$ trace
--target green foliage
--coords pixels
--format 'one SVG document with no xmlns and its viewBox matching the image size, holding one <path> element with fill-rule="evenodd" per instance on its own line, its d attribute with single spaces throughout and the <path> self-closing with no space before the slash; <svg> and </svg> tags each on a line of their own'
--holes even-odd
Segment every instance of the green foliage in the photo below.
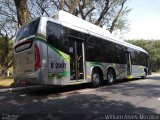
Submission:
<svg viewBox="0 0 160 120">
<path fill-rule="evenodd" d="M 5 66 L 6 68 L 10 67 L 13 63 L 13 54 L 12 47 L 13 43 L 11 41 L 12 38 L 14 38 L 18 27 L 23 24 L 29 19 L 46 15 L 47 16 L 52 17 L 53 13 L 57 11 L 58 10 L 62 9 L 65 11 L 67 11 L 72 14 L 80 17 L 83 19 L 105 28 L 111 32 L 119 30 L 120 30 L 121 33 L 123 30 L 127 30 L 129 25 L 127 17 L 131 9 L 128 8 L 126 2 L 129 0 L 0 0 L 0 35 L 3 37 L 0 37 L 0 66 Z"/>
<path fill-rule="evenodd" d="M 0 37 L 0 66 L 5 68 L 6 69 L 7 69 L 13 65 L 13 48 L 12 50 L 13 46 L 13 42 L 10 40 L 6 38 Z"/>
<path fill-rule="evenodd" d="M 160 71 L 160 53 L 159 55 L 160 51 L 160 40 L 146 40 L 140 39 L 142 40 L 127 40 L 127 42 L 128 42 L 135 45 L 139 46 L 146 50 L 149 54 L 150 55 L 150 59 L 152 67 L 152 71 L 157 72 L 155 71 Z"/>
<path fill-rule="evenodd" d="M 93 22 L 91 22 L 102 27 L 105 27 L 111 34 L 114 30 L 115 31 L 119 30 L 121 33 L 125 31 L 126 32 L 128 31 L 129 27 L 129 20 L 127 19 L 128 17 L 129 12 L 130 14 L 131 9 L 126 6 L 126 4 L 127 0 L 102 0 L 98 1 L 95 1 L 94 5 L 92 6 L 94 6 L 96 10 L 95 10 L 91 13 L 93 14 L 92 16 Z M 101 16 L 102 16 L 101 20 L 100 18 Z M 99 18 L 98 16 L 99 16 L 100 16 Z M 98 18 L 97 20 L 97 16 Z M 95 18 L 95 22 L 94 20 Z M 93 5 L 93 2 L 92 3 Z"/>
</svg>

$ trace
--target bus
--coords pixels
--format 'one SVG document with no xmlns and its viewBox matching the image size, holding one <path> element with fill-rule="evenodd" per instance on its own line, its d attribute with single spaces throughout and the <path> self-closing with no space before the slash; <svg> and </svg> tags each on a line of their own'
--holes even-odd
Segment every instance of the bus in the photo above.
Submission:
<svg viewBox="0 0 160 120">
<path fill-rule="evenodd" d="M 128 43 L 124 41 L 115 39 L 110 35 L 108 31 L 70 14 L 61 10 L 55 14 L 51 17 L 40 17 L 33 20 L 29 22 L 25 25 L 21 27 L 16 36 L 16 40 L 14 48 L 14 80 L 17 84 L 22 82 L 31 84 L 52 85 L 71 85 L 85 83 L 90 83 L 94 87 L 98 87 L 103 81 L 107 81 L 109 84 L 113 84 L 117 80 L 128 78 L 128 79 L 142 77 L 140 78 L 144 78 L 151 73 L 150 68 L 149 60 L 149 56 L 147 52 L 143 49 L 137 46 Z"/>
</svg>

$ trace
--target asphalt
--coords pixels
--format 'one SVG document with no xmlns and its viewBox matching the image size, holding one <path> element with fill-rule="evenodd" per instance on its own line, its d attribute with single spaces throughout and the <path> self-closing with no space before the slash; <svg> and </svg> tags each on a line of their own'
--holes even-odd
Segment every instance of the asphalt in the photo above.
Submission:
<svg viewBox="0 0 160 120">
<path fill-rule="evenodd" d="M 35 119 L 45 120 L 52 119 L 63 120 L 63 119 L 67 120 L 74 119 L 74 120 L 78 119 L 84 120 L 82 119 L 90 120 L 90 119 L 94 120 L 101 119 L 99 120 L 112 119 L 127 119 L 125 120 L 132 119 L 146 119 L 153 120 L 151 119 L 160 120 L 160 74 L 156 74 L 148 77 L 147 79 L 141 79 L 127 80 L 129 81 L 124 80 L 113 85 L 104 85 L 98 88 L 93 89 L 88 87 L 88 85 L 83 85 L 71 86 L 56 88 L 35 89 L 12 91 L 4 92 L 0 93 L 0 108 L 1 118 L 5 119 L 6 118 L 24 119 L 28 120 L 32 119 L 37 120 Z"/>
</svg>

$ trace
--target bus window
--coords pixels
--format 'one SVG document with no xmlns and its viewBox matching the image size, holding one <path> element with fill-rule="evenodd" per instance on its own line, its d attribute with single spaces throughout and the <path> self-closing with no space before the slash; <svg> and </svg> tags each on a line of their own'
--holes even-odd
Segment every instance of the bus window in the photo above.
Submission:
<svg viewBox="0 0 160 120">
<path fill-rule="evenodd" d="M 16 40 L 16 42 L 26 37 L 31 35 L 35 35 L 37 31 L 38 26 L 40 19 L 39 17 L 38 19 L 28 24 L 21 28 L 17 35 Z"/>
<path fill-rule="evenodd" d="M 58 24 L 48 21 L 47 24 L 47 39 L 48 43 L 52 45 L 54 47 L 66 53 L 68 53 L 69 49 L 68 51 L 69 46 L 68 48 L 68 42 L 66 38 L 64 36 L 64 30 L 62 26 Z"/>
</svg>

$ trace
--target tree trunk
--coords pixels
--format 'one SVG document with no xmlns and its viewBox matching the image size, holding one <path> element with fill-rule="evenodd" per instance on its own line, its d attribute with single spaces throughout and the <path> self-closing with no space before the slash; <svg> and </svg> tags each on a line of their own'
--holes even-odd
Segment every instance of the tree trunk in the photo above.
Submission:
<svg viewBox="0 0 160 120">
<path fill-rule="evenodd" d="M 101 22 L 101 21 L 107 12 L 108 12 L 109 8 L 109 2 L 111 1 L 107 0 L 106 1 L 105 6 L 102 11 L 99 17 L 94 24 L 99 26 Z"/>
<path fill-rule="evenodd" d="M 18 26 L 22 26 L 24 24 L 29 20 L 29 12 L 27 6 L 27 0 L 14 0 L 17 11 L 17 12 Z"/>
<path fill-rule="evenodd" d="M 123 9 L 124 5 L 127 0 L 124 0 L 121 5 L 121 7 L 116 16 L 112 23 L 112 24 L 109 30 L 111 34 L 114 30 L 115 26 L 115 25 Z"/>
<path fill-rule="evenodd" d="M 79 0 L 71 0 L 70 2 L 69 9 L 69 13 L 73 14 L 74 15 L 75 15 L 75 11 L 77 4 L 78 6 Z"/>
<path fill-rule="evenodd" d="M 60 6 L 60 10 L 63 10 L 64 8 L 64 0 L 61 0 Z"/>
</svg>

